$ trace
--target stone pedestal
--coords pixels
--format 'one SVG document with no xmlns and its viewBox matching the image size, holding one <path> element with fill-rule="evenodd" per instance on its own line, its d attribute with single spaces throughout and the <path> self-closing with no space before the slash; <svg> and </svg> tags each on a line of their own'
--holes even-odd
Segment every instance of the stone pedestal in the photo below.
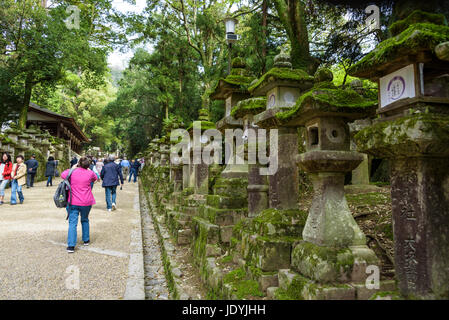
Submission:
<svg viewBox="0 0 449 320">
<path fill-rule="evenodd" d="M 194 193 L 197 194 L 207 195 L 209 190 L 208 191 L 209 169 L 209 165 L 202 163 L 201 164 L 197 164 L 193 165 L 194 171 L 193 169 L 194 183 Z"/>
<path fill-rule="evenodd" d="M 309 151 L 298 156 L 298 163 L 304 170 L 310 174 L 314 189 L 314 196 L 308 219 L 303 234 L 304 241 L 305 240 L 321 246 L 342 247 L 353 245 L 365 245 L 365 237 L 356 223 L 350 211 L 345 198 L 344 187 L 344 179 L 345 173 L 350 171 L 362 161 L 363 157 L 356 152 L 346 151 Z"/>
<path fill-rule="evenodd" d="M 399 289 L 404 294 L 418 294 L 424 297 L 431 292 L 437 296 L 449 298 L 449 158 L 436 158 L 418 157 L 403 159 L 391 159 L 391 174 L 393 222 L 394 227 L 396 275 L 399 281 Z"/>
<path fill-rule="evenodd" d="M 449 298 L 449 292 L 449 158 L 449 115 L 418 114 L 404 119 L 378 123 L 356 135 L 356 141 L 360 149 L 377 156 L 382 155 L 390 159 L 391 167 L 391 185 L 393 226 L 395 245 L 395 269 L 400 291 L 405 296 L 417 296 L 427 298 Z M 386 135 L 386 133 L 394 131 L 395 135 Z"/>
<path fill-rule="evenodd" d="M 183 165 L 171 165 L 171 170 L 170 175 L 171 175 L 170 179 L 172 182 L 174 186 L 174 192 L 178 192 L 182 190 L 183 188 Z"/>
<path fill-rule="evenodd" d="M 261 166 L 256 164 L 249 164 L 248 186 L 247 190 L 248 192 L 248 217 L 255 217 L 259 213 L 268 207 L 268 193 L 269 189 L 266 176 L 263 176 L 259 173 Z"/>
<path fill-rule="evenodd" d="M 298 148 L 298 134 L 296 128 L 278 128 L 278 150 L 272 150 L 269 152 L 276 152 L 278 160 L 278 170 L 272 175 L 268 175 L 269 187 L 269 207 L 277 209 L 294 209 L 298 207 L 299 188 L 298 171 L 295 158 Z"/>
</svg>

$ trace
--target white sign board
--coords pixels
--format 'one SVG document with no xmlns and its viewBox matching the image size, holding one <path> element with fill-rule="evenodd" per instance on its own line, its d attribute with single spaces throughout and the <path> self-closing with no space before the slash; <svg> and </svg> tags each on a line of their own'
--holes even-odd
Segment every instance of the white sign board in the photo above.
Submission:
<svg viewBox="0 0 449 320">
<path fill-rule="evenodd" d="M 390 104 L 405 98 L 413 98 L 416 94 L 415 89 L 414 68 L 413 64 L 399 70 L 384 77 L 380 78 L 380 96 L 381 108 L 382 108 Z"/>
</svg>

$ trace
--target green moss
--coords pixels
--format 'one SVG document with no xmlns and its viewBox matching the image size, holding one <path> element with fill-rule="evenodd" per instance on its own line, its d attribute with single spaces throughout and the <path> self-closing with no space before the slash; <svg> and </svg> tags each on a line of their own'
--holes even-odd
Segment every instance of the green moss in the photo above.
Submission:
<svg viewBox="0 0 449 320">
<path fill-rule="evenodd" d="M 372 206 L 383 205 L 387 204 L 392 201 L 391 200 L 390 196 L 388 194 L 376 192 L 369 192 L 371 193 L 353 194 L 347 194 L 346 197 L 347 201 L 349 205 L 355 205 L 353 206 L 362 205 Z"/>
<path fill-rule="evenodd" d="M 308 279 L 297 274 L 292 280 L 292 282 L 288 285 L 287 290 L 280 288 L 275 292 L 275 298 L 279 300 L 304 300 L 304 295 L 305 291 L 315 293 L 318 289 L 317 285 Z"/>
<path fill-rule="evenodd" d="M 388 296 L 392 297 L 391 298 L 391 300 L 404 300 L 404 299 L 400 294 L 398 291 L 379 291 L 372 295 L 369 300 L 377 300 L 377 298 L 384 298 Z"/>
<path fill-rule="evenodd" d="M 216 129 L 215 125 L 216 124 L 210 121 L 206 121 L 202 120 L 201 123 L 201 130 L 202 132 L 209 129 Z M 191 131 L 193 130 L 193 121 L 188 127 L 186 130 L 190 132 Z"/>
<path fill-rule="evenodd" d="M 426 51 L 434 52 L 435 46 L 443 42 L 449 41 L 449 27 L 444 25 L 439 25 L 428 23 L 417 23 L 411 25 L 401 33 L 380 43 L 374 50 L 369 53 L 360 61 L 351 67 L 347 72 L 351 75 L 356 75 L 361 72 L 365 72 L 369 70 L 374 70 L 379 66 L 402 56 L 406 56 L 417 53 L 417 52 Z"/>
<path fill-rule="evenodd" d="M 277 68 L 276 67 L 271 69 L 260 78 L 255 84 L 251 85 L 252 86 L 247 89 L 251 92 L 257 88 L 266 84 L 266 83 L 278 80 L 289 80 L 301 82 L 306 81 L 313 81 L 313 77 L 307 74 L 307 72 L 301 69 Z"/>
<path fill-rule="evenodd" d="M 446 25 L 447 23 L 445 16 L 443 14 L 439 14 L 426 12 L 419 10 L 415 10 L 406 18 L 402 20 L 397 21 L 390 26 L 389 29 L 390 33 L 394 36 L 397 35 L 407 29 L 410 25 L 418 23 L 429 23 L 439 25 Z"/>
<path fill-rule="evenodd" d="M 421 152 L 419 148 L 419 142 L 423 143 L 424 139 L 429 140 L 434 140 L 434 143 L 426 148 L 426 153 L 437 152 L 441 152 L 440 148 L 444 145 L 449 144 L 449 116 L 420 113 L 411 115 L 392 121 L 379 122 L 358 132 L 354 137 L 357 147 L 359 151 L 375 155 L 380 155 L 383 157 L 391 157 L 402 154 L 406 155 L 410 155 L 417 152 Z M 418 142 L 415 137 L 419 132 L 421 136 Z"/>
<path fill-rule="evenodd" d="M 242 267 L 237 269 L 233 270 L 226 274 L 223 278 L 223 283 L 230 284 L 233 288 L 233 292 L 239 300 L 251 297 L 264 297 L 263 293 L 260 291 L 258 282 L 254 280 L 250 280 L 246 279 L 247 277 L 245 270 Z"/>
<path fill-rule="evenodd" d="M 228 255 L 224 257 L 220 260 L 220 263 L 224 264 L 229 263 L 233 261 L 233 255 L 231 254 L 229 255 Z"/>
<path fill-rule="evenodd" d="M 244 59 L 240 57 L 235 57 L 237 58 L 232 59 L 231 66 L 233 68 L 244 68 L 246 67 L 246 63 Z"/>
<path fill-rule="evenodd" d="M 364 97 L 351 88 L 340 89 L 335 87 L 331 82 L 322 82 L 324 83 L 319 83 L 310 90 L 302 95 L 297 101 L 294 107 L 286 111 L 276 113 L 276 118 L 282 121 L 288 121 L 296 117 L 300 117 L 303 112 L 311 109 L 324 112 L 328 111 L 339 112 L 361 112 L 377 108 L 377 98 L 368 92 Z"/>
<path fill-rule="evenodd" d="M 266 107 L 266 97 L 255 97 L 257 98 L 252 98 L 244 100 L 238 102 L 236 106 L 232 109 L 231 114 L 234 118 L 242 118 L 246 115 L 250 114 L 254 115 L 262 112 L 265 111 Z"/>
</svg>

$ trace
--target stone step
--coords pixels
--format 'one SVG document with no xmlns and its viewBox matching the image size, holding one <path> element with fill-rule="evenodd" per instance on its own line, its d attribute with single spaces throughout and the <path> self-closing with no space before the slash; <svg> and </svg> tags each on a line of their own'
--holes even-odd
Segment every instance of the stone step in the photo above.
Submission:
<svg viewBox="0 0 449 320">
<path fill-rule="evenodd" d="M 199 215 L 205 219 L 210 221 L 212 223 L 216 224 L 220 226 L 234 225 L 240 221 L 244 217 L 247 215 L 247 209 L 219 209 L 208 205 L 200 207 L 199 211 Z"/>
<path fill-rule="evenodd" d="M 267 297 L 268 299 L 273 300 L 275 299 L 275 294 L 278 289 L 279 291 L 279 287 L 268 287 L 266 291 Z"/>
<path fill-rule="evenodd" d="M 191 229 L 181 229 L 183 230 L 178 230 L 177 235 L 177 243 L 178 245 L 182 245 L 191 243 L 192 237 L 192 233 Z"/>
<path fill-rule="evenodd" d="M 295 272 L 289 269 L 280 269 L 278 272 L 278 281 L 279 287 L 283 289 L 283 290 L 287 290 L 288 288 L 291 284 L 293 280 L 298 274 Z"/>
<path fill-rule="evenodd" d="M 248 205 L 247 198 L 245 197 L 229 197 L 217 195 L 208 195 L 207 198 L 207 205 L 208 205 L 215 208 L 224 209 L 237 209 L 246 208 Z"/>
<path fill-rule="evenodd" d="M 291 262 L 291 253 L 292 247 L 295 242 L 300 240 L 300 238 L 286 237 L 276 237 L 262 236 L 245 232 L 242 232 L 241 253 L 244 259 L 248 261 L 264 271 L 277 271 L 280 269 L 285 269 L 290 268 Z"/>
<path fill-rule="evenodd" d="M 266 275 L 262 274 L 259 278 L 258 280 L 260 289 L 262 292 L 267 293 L 267 289 L 270 287 L 278 287 L 279 285 L 278 274 L 268 275 Z"/>
</svg>

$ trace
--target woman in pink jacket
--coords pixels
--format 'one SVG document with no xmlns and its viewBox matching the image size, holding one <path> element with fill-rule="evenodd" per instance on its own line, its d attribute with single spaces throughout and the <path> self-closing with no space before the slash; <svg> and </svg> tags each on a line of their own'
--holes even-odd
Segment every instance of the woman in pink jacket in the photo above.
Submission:
<svg viewBox="0 0 449 320">
<path fill-rule="evenodd" d="M 78 215 L 81 215 L 82 234 L 82 238 L 84 245 L 88 246 L 90 241 L 89 234 L 89 221 L 88 216 L 93 205 L 96 204 L 90 184 L 98 180 L 97 176 L 93 171 L 89 170 L 90 160 L 86 157 L 82 157 L 72 172 L 70 178 L 71 192 L 68 197 L 69 203 L 67 210 L 69 223 L 67 245 L 67 250 L 69 253 L 73 253 L 77 242 L 77 231 Z M 68 176 L 70 170 L 66 170 L 61 174 L 61 178 L 64 179 Z"/>
</svg>

